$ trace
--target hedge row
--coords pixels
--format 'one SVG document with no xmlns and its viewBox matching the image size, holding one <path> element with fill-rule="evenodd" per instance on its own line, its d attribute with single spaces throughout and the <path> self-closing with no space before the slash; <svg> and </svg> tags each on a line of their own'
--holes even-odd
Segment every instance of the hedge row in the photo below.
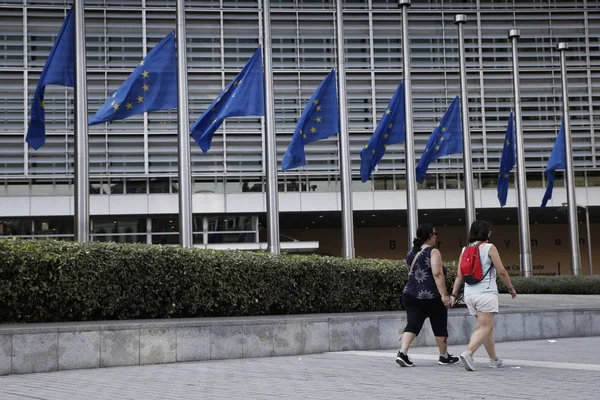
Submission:
<svg viewBox="0 0 600 400">
<path fill-rule="evenodd" d="M 45 240 L 0 239 L 0 322 L 38 322 L 223 316 L 273 315 L 402 310 L 401 293 L 407 279 L 407 268 L 404 261 L 369 259 L 346 260 L 341 258 L 320 256 L 276 255 L 262 252 L 215 251 L 140 244 L 122 244 L 98 242 L 81 244 L 73 242 Z M 600 277 L 537 277 L 529 279 L 512 278 L 519 294 L 538 293 L 600 294 Z M 450 264 L 446 283 L 449 291 L 454 280 L 456 265 Z M 501 291 L 505 290 L 499 279 Z"/>
<path fill-rule="evenodd" d="M 364 259 L 346 260 L 337 257 L 274 255 L 262 252 L 212 251 L 140 244 L 90 243 L 83 244 L 62 241 L 9 239 L 0 241 L 0 322 L 34 322 L 121 319 L 264 315 L 395 310 L 401 309 L 401 292 L 408 277 L 404 261 Z"/>
</svg>

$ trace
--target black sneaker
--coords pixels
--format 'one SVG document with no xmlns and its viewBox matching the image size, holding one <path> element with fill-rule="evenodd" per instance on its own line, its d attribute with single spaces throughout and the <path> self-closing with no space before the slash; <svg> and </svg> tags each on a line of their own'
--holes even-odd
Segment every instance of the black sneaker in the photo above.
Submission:
<svg viewBox="0 0 600 400">
<path fill-rule="evenodd" d="M 439 359 L 438 364 L 443 365 L 448 365 L 457 363 L 459 360 L 459 358 L 451 355 L 452 354 L 448 354 L 447 357 L 443 356 L 439 356 Z"/>
<path fill-rule="evenodd" d="M 396 363 L 402 367 L 413 367 L 414 365 L 407 355 L 399 351 L 397 355 L 396 362 Z"/>
</svg>

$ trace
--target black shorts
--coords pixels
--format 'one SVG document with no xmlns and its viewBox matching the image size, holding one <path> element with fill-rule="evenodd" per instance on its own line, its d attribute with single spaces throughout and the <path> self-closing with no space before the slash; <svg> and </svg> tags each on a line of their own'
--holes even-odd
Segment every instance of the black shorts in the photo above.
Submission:
<svg viewBox="0 0 600 400">
<path fill-rule="evenodd" d="M 441 298 L 427 299 L 418 299 L 404 292 L 402 298 L 403 305 L 407 313 L 407 325 L 404 332 L 410 332 L 418 335 L 423 325 L 426 318 L 429 317 L 434 336 L 439 337 L 448 337 L 448 332 L 447 328 L 448 310 L 441 300 Z"/>
</svg>

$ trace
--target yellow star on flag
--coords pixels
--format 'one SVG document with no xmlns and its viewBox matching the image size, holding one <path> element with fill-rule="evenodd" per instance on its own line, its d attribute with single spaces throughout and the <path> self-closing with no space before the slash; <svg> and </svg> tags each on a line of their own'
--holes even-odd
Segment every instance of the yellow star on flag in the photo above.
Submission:
<svg viewBox="0 0 600 400">
<path fill-rule="evenodd" d="M 509 140 L 506 140 L 506 145 L 509 146 L 510 144 Z"/>
<path fill-rule="evenodd" d="M 313 104 L 314 103 L 316 105 L 320 104 L 319 103 L 319 101 L 318 100 L 314 100 Z"/>
<path fill-rule="evenodd" d="M 372 153 L 375 154 L 376 152 L 375 148 L 374 150 L 373 148 Z"/>
<path fill-rule="evenodd" d="M 137 98 L 138 102 L 139 103 L 143 102 L 143 97 L 142 96 L 138 96 Z"/>
<path fill-rule="evenodd" d="M 365 144 L 365 149 L 368 149 L 369 148 L 368 143 L 366 146 Z"/>
<path fill-rule="evenodd" d="M 115 91 L 112 96 L 113 98 L 116 97 L 117 92 Z"/>
<path fill-rule="evenodd" d="M 441 136 L 440 141 L 443 141 L 444 139 L 444 137 L 442 137 Z"/>
<path fill-rule="evenodd" d="M 315 127 L 311 127 L 311 133 L 316 133 L 317 129 Z"/>
<path fill-rule="evenodd" d="M 302 137 L 306 139 L 307 137 L 307 135 L 306 134 L 301 135 L 304 136 Z"/>
<path fill-rule="evenodd" d="M 438 151 L 439 151 L 440 147 L 441 146 L 435 146 L 435 150 Z"/>
<path fill-rule="evenodd" d="M 119 108 L 119 105 L 117 104 L 116 103 L 113 107 L 116 112 Z"/>
<path fill-rule="evenodd" d="M 446 130 L 445 126 L 444 128 L 443 126 L 441 129 L 442 132 L 445 132 Z"/>
<path fill-rule="evenodd" d="M 387 109 L 386 111 L 386 115 L 389 115 L 391 112 L 391 110 Z"/>
<path fill-rule="evenodd" d="M 111 104 L 111 106 L 114 106 L 115 105 L 115 101 L 112 101 Z"/>
<path fill-rule="evenodd" d="M 42 109 L 45 107 L 45 102 L 43 101 L 41 101 L 40 105 Z"/>
<path fill-rule="evenodd" d="M 388 145 L 389 144 L 384 144 L 383 147 L 387 149 Z"/>
<path fill-rule="evenodd" d="M 133 107 L 131 102 L 129 102 L 126 104 L 126 108 L 128 109 L 132 109 L 132 107 Z"/>
<path fill-rule="evenodd" d="M 389 129 L 392 129 L 393 125 L 393 124 L 390 123 L 388 126 Z"/>
<path fill-rule="evenodd" d="M 148 78 L 149 74 L 147 71 L 143 71 L 142 75 L 143 75 L 144 78 Z"/>
<path fill-rule="evenodd" d="M 507 173 L 508 174 L 504 174 L 504 177 L 508 179 L 509 178 L 509 174 Z"/>
<path fill-rule="evenodd" d="M 144 64 L 144 60 L 143 60 L 138 64 L 141 66 L 145 65 Z"/>
<path fill-rule="evenodd" d="M 316 120 L 318 123 L 321 123 L 322 120 L 321 117 L 317 117 Z"/>
<path fill-rule="evenodd" d="M 389 136 L 390 135 L 386 133 L 385 135 L 384 133 L 384 137 L 386 140 Z"/>
<path fill-rule="evenodd" d="M 316 109 L 317 111 L 321 111 L 322 106 L 321 108 L 321 106 L 317 106 Z"/>
<path fill-rule="evenodd" d="M 144 84 L 143 87 L 144 91 L 148 91 L 150 87 L 146 84 Z"/>
</svg>

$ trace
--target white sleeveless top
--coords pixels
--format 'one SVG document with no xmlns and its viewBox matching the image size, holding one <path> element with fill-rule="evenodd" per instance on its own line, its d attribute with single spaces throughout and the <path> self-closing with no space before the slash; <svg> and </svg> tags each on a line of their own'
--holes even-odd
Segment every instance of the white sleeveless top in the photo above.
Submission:
<svg viewBox="0 0 600 400">
<path fill-rule="evenodd" d="M 489 256 L 489 251 L 493 245 L 489 243 L 485 243 L 480 246 L 479 249 L 482 265 L 482 270 L 484 277 L 482 281 L 476 284 L 472 285 L 465 283 L 464 292 L 465 297 L 473 294 L 490 293 L 498 293 L 497 283 L 496 282 L 497 274 L 495 268 L 493 268 L 491 259 Z M 491 271 L 486 276 L 486 274 L 491 267 Z M 462 259 L 462 252 L 461 257 Z"/>
</svg>

